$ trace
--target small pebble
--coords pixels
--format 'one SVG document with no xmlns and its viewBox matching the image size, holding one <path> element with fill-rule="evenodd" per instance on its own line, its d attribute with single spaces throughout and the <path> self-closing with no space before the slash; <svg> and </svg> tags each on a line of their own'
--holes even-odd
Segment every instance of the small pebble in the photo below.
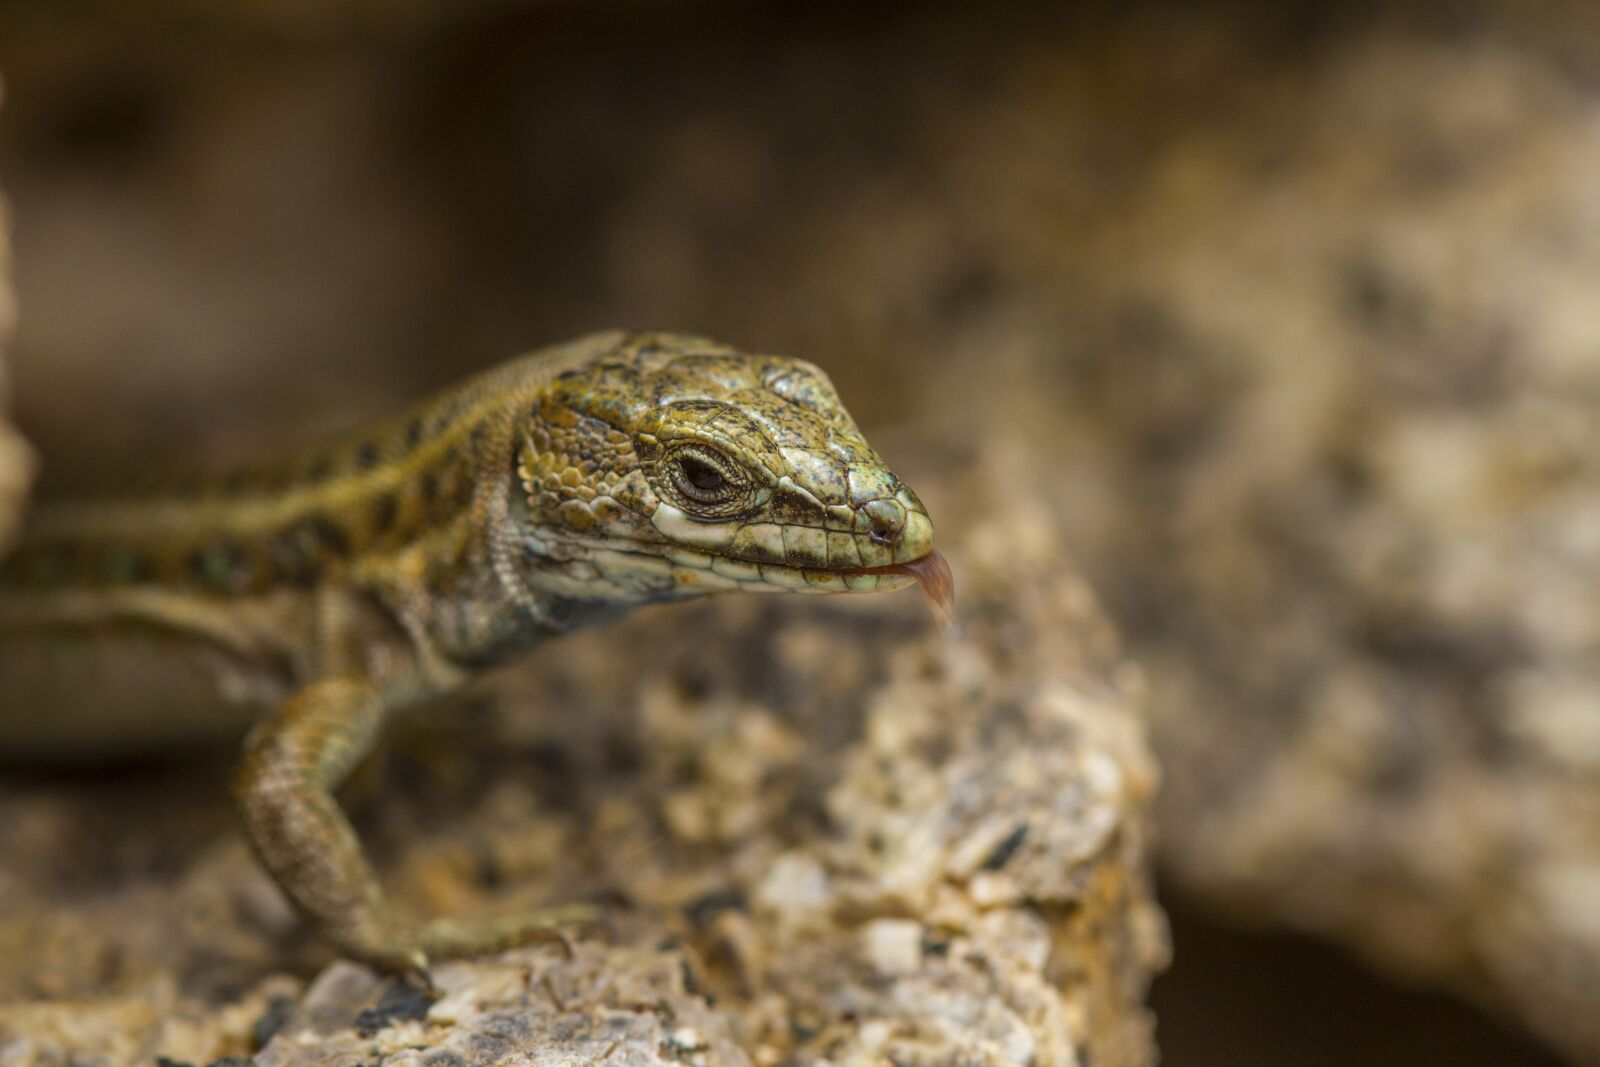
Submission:
<svg viewBox="0 0 1600 1067">
<path fill-rule="evenodd" d="M 919 970 L 922 964 L 922 950 L 923 926 L 915 921 L 903 919 L 879 919 L 865 924 L 862 933 L 864 952 L 869 963 L 877 973 L 887 976 L 905 975 Z"/>
</svg>

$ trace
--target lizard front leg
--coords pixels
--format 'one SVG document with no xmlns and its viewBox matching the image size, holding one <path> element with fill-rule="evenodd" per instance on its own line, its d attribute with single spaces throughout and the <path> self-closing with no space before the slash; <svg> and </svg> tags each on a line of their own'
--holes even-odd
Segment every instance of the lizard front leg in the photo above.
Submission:
<svg viewBox="0 0 1600 1067">
<path fill-rule="evenodd" d="M 417 921 L 398 914 L 391 908 L 350 824 L 331 793 L 373 745 L 387 710 L 383 697 L 369 680 L 357 675 L 324 679 L 305 686 L 250 734 L 234 786 L 248 836 L 259 858 L 300 910 L 313 920 L 330 940 L 350 956 L 386 970 L 423 971 L 432 959 L 482 954 L 550 935 L 558 927 L 592 918 L 592 908 L 568 907 L 483 922 L 444 919 Z"/>
</svg>

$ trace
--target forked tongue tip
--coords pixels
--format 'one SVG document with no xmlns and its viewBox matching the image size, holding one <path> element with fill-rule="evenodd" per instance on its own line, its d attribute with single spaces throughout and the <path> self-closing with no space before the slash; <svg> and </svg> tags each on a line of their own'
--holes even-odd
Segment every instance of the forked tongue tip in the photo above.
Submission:
<svg viewBox="0 0 1600 1067">
<path fill-rule="evenodd" d="M 954 581 L 952 572 L 945 558 L 935 549 L 919 559 L 898 565 L 896 569 L 914 577 L 942 629 L 948 629 L 954 624 Z"/>
</svg>

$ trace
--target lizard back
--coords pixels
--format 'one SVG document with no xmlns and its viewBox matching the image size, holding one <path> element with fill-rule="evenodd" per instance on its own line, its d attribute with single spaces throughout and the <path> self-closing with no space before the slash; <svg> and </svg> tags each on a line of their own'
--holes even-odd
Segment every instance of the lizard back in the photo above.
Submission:
<svg viewBox="0 0 1600 1067">
<path fill-rule="evenodd" d="M 0 757 L 96 758 L 164 747 L 179 741 L 238 732 L 298 683 L 317 674 L 329 657 L 327 614 L 361 615 L 362 639 L 403 656 L 407 635 L 371 588 L 396 566 L 448 572 L 452 559 L 472 548 L 474 495 L 485 478 L 504 474 L 481 470 L 482 437 L 499 432 L 512 411 L 526 406 L 554 376 L 616 348 L 622 335 L 607 332 L 513 360 L 390 419 L 265 462 L 163 482 L 115 497 L 39 502 L 13 552 L 0 562 Z"/>
</svg>

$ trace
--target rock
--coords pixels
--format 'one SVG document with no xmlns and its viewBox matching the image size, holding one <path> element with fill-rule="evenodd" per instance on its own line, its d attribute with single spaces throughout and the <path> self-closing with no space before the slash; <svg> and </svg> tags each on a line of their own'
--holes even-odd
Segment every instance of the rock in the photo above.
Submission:
<svg viewBox="0 0 1600 1067">
<path fill-rule="evenodd" d="M 864 424 L 938 426 L 931 457 L 1019 442 L 1026 476 L 990 471 L 1049 512 L 1043 520 L 1008 511 L 1029 538 L 1071 545 L 1148 673 L 1155 739 L 1166 770 L 1161 849 L 1174 885 L 1249 923 L 1286 925 L 1343 943 L 1408 980 L 1453 989 L 1518 1019 L 1576 1057 L 1600 1062 L 1595 1016 L 1600 855 L 1593 447 L 1597 386 L 1594 82 L 1600 43 L 1575 7 L 1470 1 L 1445 7 L 1167 6 L 1118 16 L 1036 8 L 978 35 L 965 15 L 905 10 L 863 35 L 844 20 L 798 23 L 775 45 L 758 18 L 680 26 L 682 51 L 717 63 L 657 64 L 654 36 L 561 21 L 561 33 L 529 33 L 515 12 L 374 58 L 310 49 L 283 65 L 242 36 L 178 57 L 156 31 L 60 32 L 14 53 L 35 75 L 7 115 L 22 131 L 3 177 L 38 229 L 29 309 L 15 353 L 30 370 L 31 429 L 59 469 L 87 470 L 167 444 L 202 452 L 370 414 L 481 362 L 603 322 L 680 323 L 823 362 Z M 765 789 L 741 776 L 816 759 L 819 721 L 784 715 L 799 669 L 857 694 L 874 681 L 860 654 L 839 650 L 832 608 L 761 651 L 789 670 L 783 692 L 708 712 L 722 727 L 706 748 L 700 688 L 662 679 L 581 709 L 600 722 L 627 708 L 642 728 L 541 766 L 542 791 L 504 783 L 480 799 L 483 816 L 516 826 L 580 795 L 591 767 L 643 764 L 662 789 L 631 847 L 651 856 L 659 840 L 720 854 L 772 824 Z M 910 892 L 942 864 L 971 907 L 1007 909 L 1050 889 L 1048 861 L 1106 839 L 1092 806 L 1080 822 L 972 818 L 945 854 L 902 848 L 875 877 Z M 753 870 L 706 880 L 684 900 L 685 920 L 729 962 L 767 951 L 765 926 L 810 930 L 852 884 L 813 850 L 786 839 Z M 87 89 L 46 62 L 86 70 L 145 51 L 163 57 L 127 127 L 98 148 L 129 167 L 98 196 L 61 177 L 58 147 Z M 589 822 L 549 835 L 503 834 L 415 874 L 419 898 L 466 907 L 486 898 L 458 869 L 515 881 L 583 844 Z M 832 823 L 905 782 L 856 773 L 796 802 L 811 820 Z M 84 812 L 29 791 L 9 840 L 46 864 L 52 826 L 80 827 Z M 61 972 L 92 975 L 101 961 L 68 958 L 82 922 L 49 916 L 24 935 Z M 605 796 L 585 809 L 608 835 L 640 821 L 637 801 Z M 186 226 L 148 226 L 152 188 L 186 189 Z M 275 960 L 268 916 L 228 944 L 226 959 Z M 923 724 L 874 715 L 876 746 L 917 745 Z M 1130 761 L 1084 754 L 1067 780 L 1111 783 Z M 947 494 L 937 516 L 977 518 L 991 495 Z M 671 661 L 685 675 L 724 646 L 677 643 Z M 946 655 L 950 671 L 989 671 L 958 642 Z M 563 701 L 605 671 L 601 653 L 587 675 L 563 674 Z M 859 920 L 928 922 L 896 904 Z M 726 607 L 744 625 L 766 624 L 768 607 Z M 879 1020 L 859 1040 L 876 1049 L 895 1032 Z M 134 969 L 156 959 L 142 942 L 121 958 Z M 990 527 L 996 559 L 1017 530 Z M 0 863 L 0 902 L 21 868 Z M 931 832 L 902 813 L 895 833 Z"/>
<path fill-rule="evenodd" d="M 440 998 L 431 1004 L 399 980 L 385 979 L 348 962 L 334 965 L 311 986 L 294 1015 L 256 1059 L 257 1067 L 292 1067 L 360 1061 L 402 1065 L 445 1062 L 466 1065 L 562 1060 L 612 1064 L 748 1065 L 750 1061 L 733 1039 L 728 1018 L 711 1010 L 703 997 L 684 988 L 689 961 L 680 951 L 610 948 L 583 943 L 570 952 L 557 946 L 510 952 L 491 962 L 441 964 L 432 975 Z M 385 1012 L 385 1001 L 416 1003 L 420 1011 Z"/>
<path fill-rule="evenodd" d="M 870 598 L 742 597 L 654 611 L 546 645 L 492 686 L 397 735 L 381 795 L 351 798 L 398 901 L 418 911 L 481 914 L 580 898 L 602 903 L 602 927 L 560 943 L 435 968 L 436 999 L 308 947 L 258 902 L 263 877 L 226 831 L 226 796 L 217 772 L 74 791 L 60 783 L 0 786 L 9 821 L 0 825 L 0 960 L 0 981 L 30 997 L 30 1012 L 0 1016 L 0 1064 L 44 1062 L 54 1039 L 36 1018 L 98 996 L 125 1003 L 128 989 L 181 987 L 198 1029 L 180 1044 L 145 1015 L 95 1019 L 114 1047 L 192 1061 L 248 1053 L 252 1030 L 269 1039 L 257 1062 L 271 1067 L 367 1061 L 491 1063 L 515 1051 L 531 1060 L 767 1064 L 802 1060 L 1151 1065 L 1155 1054 L 1144 992 L 1167 955 L 1163 918 L 1150 897 L 1147 819 L 1156 778 L 1143 738 L 1139 684 L 1038 502 L 995 490 L 1027 453 L 1001 446 L 909 474 L 927 498 L 958 576 L 959 627 L 942 635 L 916 593 Z M 322 971 L 284 1020 L 282 991 L 319 966 Z M 240 1011 L 226 992 L 283 970 Z M 76 873 L 56 857 L 64 840 L 86 859 Z M 63 877 L 85 887 L 79 904 L 61 905 Z M 236 1023 L 224 1039 L 206 1004 Z M 134 799 L 159 788 L 169 808 Z"/>
<path fill-rule="evenodd" d="M 881 975 L 892 977 L 915 973 L 921 966 L 924 929 L 917 921 L 902 919 L 879 919 L 867 923 L 862 930 L 862 950 L 870 966 Z"/>
<path fill-rule="evenodd" d="M 253 1023 L 272 1000 L 296 992 L 299 984 L 280 976 L 271 978 L 230 997 L 204 1000 L 182 995 L 170 978 L 154 980 L 139 988 L 88 996 L 41 997 L 28 1002 L 10 1001 L 0 1006 L 0 1063 L 8 1067 L 42 1067 L 68 1062 L 83 1067 L 116 1067 L 154 1062 L 159 1057 L 174 1063 L 206 1064 L 232 1056 L 247 1056 L 253 1047 Z"/>
<path fill-rule="evenodd" d="M 723 103 L 685 81 L 671 88 L 693 117 L 674 127 L 629 119 L 635 96 L 606 93 L 605 122 L 651 179 L 611 214 L 602 307 L 737 325 L 779 349 L 819 354 L 860 416 L 944 426 L 949 449 L 1015 432 L 1033 461 L 1007 484 L 1045 500 L 1150 677 L 1154 741 L 1165 773 L 1160 844 L 1171 883 L 1245 923 L 1284 925 L 1338 941 L 1407 981 L 1444 986 L 1517 1020 L 1574 1058 L 1600 1063 L 1600 927 L 1599 596 L 1600 469 L 1595 463 L 1600 386 L 1597 87 L 1571 73 L 1600 63 L 1594 20 L 1526 5 L 1472 2 L 1435 18 L 1407 8 L 1323 20 L 1193 5 L 1153 17 L 1021 18 L 1018 32 L 975 35 L 961 18 L 903 20 L 876 42 L 820 29 L 785 52 L 799 72 L 824 55 L 837 79 L 771 79 L 755 102 Z M 1016 831 L 996 820 L 958 858 L 975 900 L 1010 900 L 1014 874 L 983 871 L 981 855 Z M 519 191 L 562 144 L 528 132 Z M 791 137 L 826 146 L 796 171 Z M 922 878 L 915 849 L 893 876 Z M 777 117 L 827 115 L 797 131 Z M 552 91 L 529 86 L 523 108 Z"/>
<path fill-rule="evenodd" d="M 1160 810 L 1163 862 L 1173 881 L 1243 922 L 1276 922 L 1339 940 L 1409 980 L 1443 984 L 1516 1018 L 1579 1061 L 1600 1063 L 1600 745 L 1600 600 L 1592 592 L 1600 555 L 1600 469 L 1594 461 L 1600 388 L 1600 323 L 1587 279 L 1600 269 L 1592 175 L 1600 163 L 1595 86 L 1572 83 L 1509 27 L 1491 43 L 1372 31 L 1332 42 L 1294 102 L 1256 120 L 1306 136 L 1275 135 L 1270 184 L 1255 171 L 1261 137 L 1225 118 L 1172 145 L 1146 168 L 1149 193 L 1122 222 L 1162 249 L 1109 284 L 1142 300 L 1147 321 L 1102 362 L 1102 386 L 1129 399 L 1097 412 L 1073 412 L 1124 465 L 1063 478 L 1124 481 L 1113 516 L 1091 537 L 1073 537 L 1152 677 L 1153 736 L 1166 775 Z M 1164 367 L 1163 386 L 1139 385 L 1137 366 Z M 1208 210 L 1174 206 L 1201 181 Z"/>
</svg>

